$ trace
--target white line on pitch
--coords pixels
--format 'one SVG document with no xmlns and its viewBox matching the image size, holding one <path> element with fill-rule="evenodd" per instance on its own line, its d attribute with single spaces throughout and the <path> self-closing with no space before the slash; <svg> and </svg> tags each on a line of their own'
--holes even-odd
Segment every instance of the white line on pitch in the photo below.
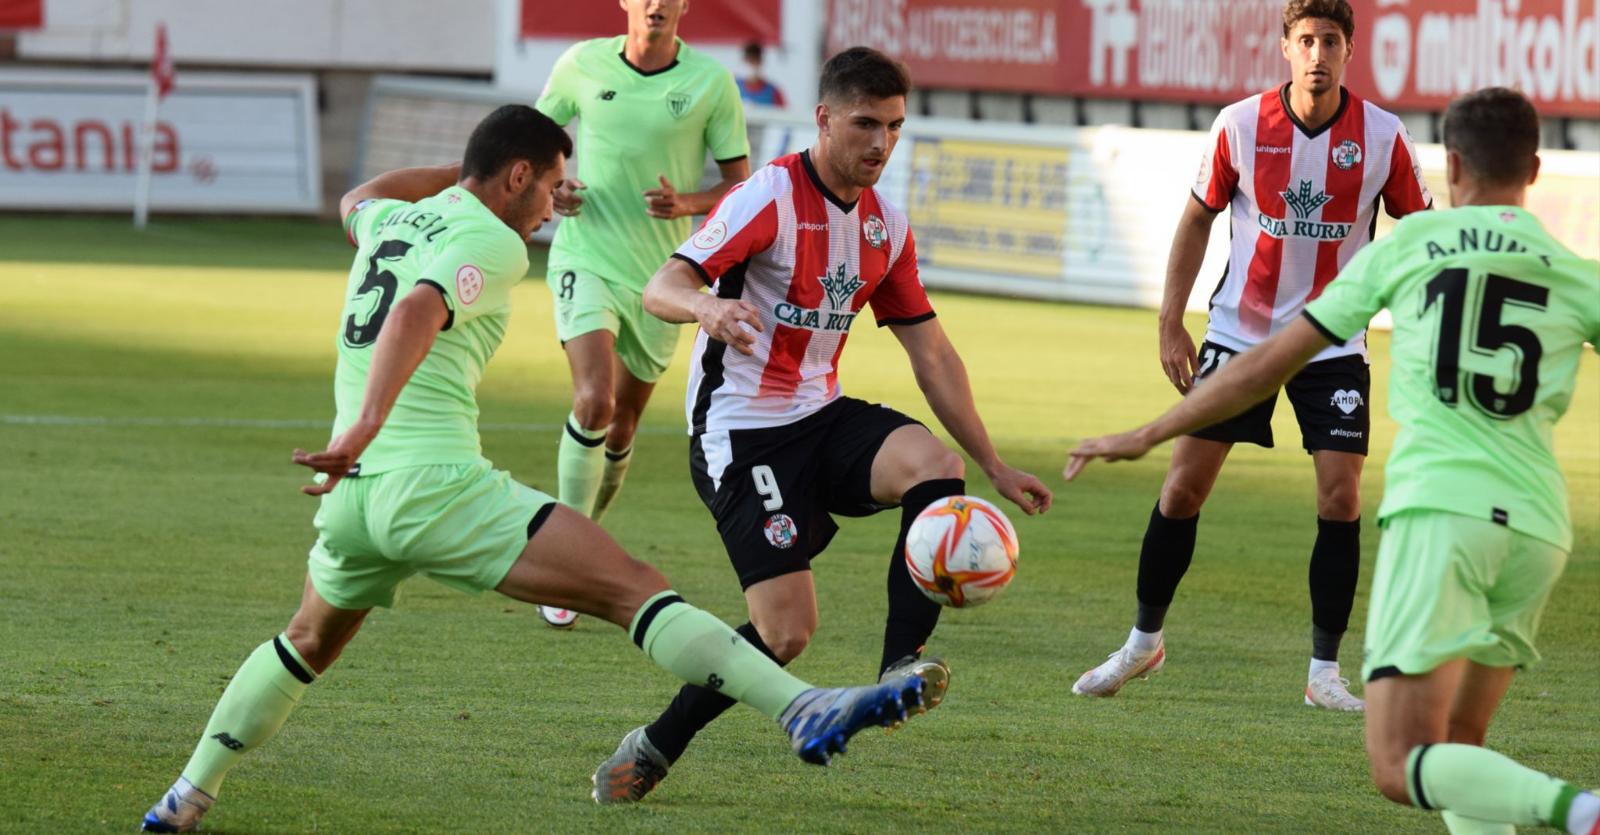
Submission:
<svg viewBox="0 0 1600 835">
<path fill-rule="evenodd" d="M 97 416 L 0 414 L 0 424 L 16 426 L 79 427 L 230 428 L 255 429 L 331 429 L 331 420 L 287 419 L 206 418 L 198 417 L 107 417 Z M 479 425 L 480 431 L 558 432 L 562 424 L 534 423 L 483 423 Z M 646 425 L 639 427 L 638 433 L 651 435 L 686 434 L 682 428 Z"/>
</svg>

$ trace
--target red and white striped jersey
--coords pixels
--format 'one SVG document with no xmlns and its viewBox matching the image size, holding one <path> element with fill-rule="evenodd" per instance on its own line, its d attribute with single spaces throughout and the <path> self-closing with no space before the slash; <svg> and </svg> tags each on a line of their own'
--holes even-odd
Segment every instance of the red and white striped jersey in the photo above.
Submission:
<svg viewBox="0 0 1600 835">
<path fill-rule="evenodd" d="M 1211 299 L 1207 339 L 1235 350 L 1248 349 L 1295 319 L 1362 247 L 1372 240 L 1379 196 L 1390 215 L 1397 218 L 1427 208 L 1432 203 L 1408 135 L 1398 117 L 1341 89 L 1341 104 L 1332 121 L 1315 131 L 1305 129 L 1287 105 L 1288 84 L 1226 107 L 1217 118 L 1192 196 L 1213 212 L 1231 207 L 1231 250 L 1227 269 Z M 1313 361 L 1354 354 L 1365 356 L 1364 330 L 1341 346 L 1333 346 L 1318 354 Z"/>
<path fill-rule="evenodd" d="M 810 415 L 839 396 L 838 365 L 852 322 L 868 303 L 879 325 L 914 324 L 935 316 L 918 274 L 914 242 L 906 216 L 869 187 L 854 204 L 843 203 L 821 183 L 807 151 L 778 158 L 725 195 L 700 230 L 672 255 L 691 264 L 719 298 L 747 300 L 758 309 L 762 326 L 749 357 L 697 332 L 685 405 L 691 434 L 784 425 Z"/>
</svg>

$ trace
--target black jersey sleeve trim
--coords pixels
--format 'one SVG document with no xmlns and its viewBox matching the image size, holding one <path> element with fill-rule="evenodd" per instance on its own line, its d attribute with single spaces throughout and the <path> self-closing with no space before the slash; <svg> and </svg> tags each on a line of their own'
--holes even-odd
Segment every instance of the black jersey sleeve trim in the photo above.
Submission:
<svg viewBox="0 0 1600 835">
<path fill-rule="evenodd" d="M 1303 310 L 1301 315 L 1323 336 L 1327 339 L 1334 345 L 1343 345 L 1349 340 L 1344 338 L 1340 338 L 1329 329 L 1321 323 L 1308 311 Z"/>
<path fill-rule="evenodd" d="M 1225 206 L 1221 208 L 1216 208 L 1211 206 L 1201 197 L 1190 189 L 1189 194 L 1191 198 L 1209 212 L 1213 214 L 1219 213 L 1224 210 Z"/>
<path fill-rule="evenodd" d="M 749 154 L 744 154 L 724 159 L 716 159 L 714 160 L 718 165 L 728 164 L 742 160 L 745 160 L 749 158 Z"/>
<path fill-rule="evenodd" d="M 936 318 L 936 311 L 929 311 L 927 313 L 912 317 L 879 319 L 877 322 L 878 327 L 895 326 L 905 326 L 916 325 Z"/>
<path fill-rule="evenodd" d="M 527 539 L 531 540 L 543 526 L 554 510 L 557 502 L 551 501 L 542 506 L 535 514 L 527 525 Z"/>
<path fill-rule="evenodd" d="M 440 328 L 440 332 L 449 331 L 453 325 L 454 317 L 454 311 L 449 302 L 450 296 L 448 290 L 438 283 L 428 279 L 422 279 L 417 282 L 417 285 L 424 285 L 432 287 L 440 292 L 446 305 L 447 311 L 447 319 L 444 325 Z"/>
<path fill-rule="evenodd" d="M 690 265 L 699 276 L 703 283 L 708 287 L 713 286 L 714 281 L 709 275 L 702 264 L 687 256 L 675 252 L 668 256 L 672 259 L 676 259 Z"/>
</svg>

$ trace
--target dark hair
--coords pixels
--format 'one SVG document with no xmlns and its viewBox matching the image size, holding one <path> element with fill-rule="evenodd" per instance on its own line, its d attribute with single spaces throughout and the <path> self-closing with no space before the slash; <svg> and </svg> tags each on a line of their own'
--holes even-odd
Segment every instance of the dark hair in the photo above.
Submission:
<svg viewBox="0 0 1600 835">
<path fill-rule="evenodd" d="M 819 85 L 819 99 L 852 101 L 862 98 L 881 99 L 907 95 L 912 87 L 908 72 L 899 62 L 876 50 L 866 47 L 852 47 L 835 55 L 827 61 L 823 68 Z"/>
<path fill-rule="evenodd" d="M 1507 185 L 1526 183 L 1533 172 L 1540 139 L 1539 116 L 1533 104 L 1520 92 L 1503 87 L 1489 87 L 1467 94 L 1452 101 L 1443 115 L 1441 130 L 1445 147 L 1459 154 L 1468 173 L 1475 178 L 1492 184 Z"/>
<path fill-rule="evenodd" d="M 1287 38 L 1296 23 L 1305 18 L 1325 19 L 1334 22 L 1343 31 L 1346 41 L 1352 41 L 1355 29 L 1354 12 L 1347 0 L 1289 0 L 1283 10 L 1283 37 Z"/>
<path fill-rule="evenodd" d="M 573 150 L 571 139 L 562 128 L 546 115 L 526 105 L 512 104 L 499 107 L 483 119 L 474 129 L 468 142 L 462 163 L 461 176 L 482 179 L 493 177 L 518 160 L 526 160 L 541 174 L 556 162 L 557 154 L 570 158 Z"/>
<path fill-rule="evenodd" d="M 758 41 L 749 41 L 743 48 L 743 58 L 759 62 L 763 59 L 763 49 L 762 44 Z"/>
</svg>

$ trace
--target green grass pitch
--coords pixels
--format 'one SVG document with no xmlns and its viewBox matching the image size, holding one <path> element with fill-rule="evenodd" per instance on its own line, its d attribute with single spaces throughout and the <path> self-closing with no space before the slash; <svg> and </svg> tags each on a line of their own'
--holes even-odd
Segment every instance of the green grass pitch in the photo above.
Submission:
<svg viewBox="0 0 1600 835">
<path fill-rule="evenodd" d="M 770 722 L 744 709 L 713 725 L 645 804 L 601 809 L 588 800 L 590 771 L 626 731 L 651 719 L 677 688 L 613 627 L 587 619 L 569 634 L 543 628 L 530 608 L 490 594 L 472 599 L 422 579 L 407 583 L 397 610 L 378 612 L 277 738 L 233 771 L 206 825 L 211 832 L 610 831 L 1442 832 L 1438 818 L 1384 802 L 1368 784 L 1360 718 L 1303 708 L 1300 695 L 1309 647 L 1306 566 L 1314 528 L 1313 478 L 1287 406 L 1277 412 L 1278 450 L 1238 449 L 1205 513 L 1195 562 L 1172 611 L 1167 672 L 1104 702 L 1070 696 L 1071 681 L 1121 642 L 1131 619 L 1137 549 L 1170 449 L 1129 465 L 1097 465 L 1069 488 L 1058 475 L 1073 439 L 1128 427 L 1175 400 L 1156 363 L 1153 313 L 935 294 L 942 321 L 969 364 L 981 411 L 1007 460 L 1034 471 L 1056 490 L 1056 509 L 1040 520 L 1012 513 L 1022 541 L 1020 575 L 1005 597 L 984 609 L 948 612 L 933 643 L 956 674 L 946 705 L 894 735 L 867 732 L 827 771 L 797 763 Z M 298 600 L 314 502 L 296 492 L 308 473 L 289 464 L 289 451 L 327 440 L 336 321 L 350 253 L 336 225 L 286 221 L 158 221 L 141 237 L 120 219 L 9 217 L 0 226 L 0 831 L 128 831 L 182 767 L 227 679 L 251 649 L 280 630 Z M 1576 403 L 1556 434 L 1577 525 L 1576 551 L 1543 625 L 1544 664 L 1515 683 L 1489 744 L 1534 766 L 1592 785 L 1600 782 L 1600 360 L 1585 355 Z M 689 333 L 643 427 L 633 470 L 607 526 L 627 549 L 662 568 L 686 597 L 737 624 L 743 603 L 708 516 L 689 487 L 681 412 Z M 526 482 L 549 488 L 569 387 L 542 280 L 520 286 L 512 331 L 481 387 L 486 454 Z M 874 672 L 881 630 L 883 574 L 898 515 L 845 522 L 834 547 L 816 563 L 822 626 L 795 673 L 823 684 L 860 683 Z M 845 389 L 930 419 L 896 342 L 864 322 L 842 361 Z M 1374 334 L 1376 441 L 1364 485 L 1363 584 L 1343 661 L 1357 671 L 1384 458 L 1394 431 L 1385 414 L 1386 335 Z M 994 494 L 975 471 L 974 492 Z"/>
</svg>

